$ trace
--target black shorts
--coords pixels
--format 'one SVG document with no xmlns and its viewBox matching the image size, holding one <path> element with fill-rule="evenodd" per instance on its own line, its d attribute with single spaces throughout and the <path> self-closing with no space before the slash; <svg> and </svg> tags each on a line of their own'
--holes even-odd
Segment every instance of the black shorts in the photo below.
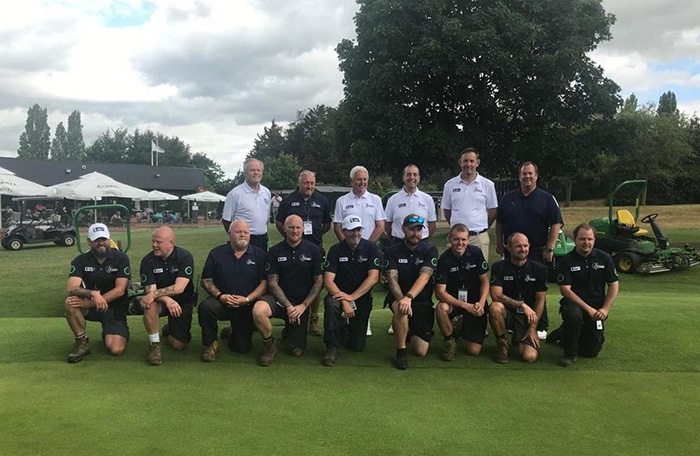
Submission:
<svg viewBox="0 0 700 456">
<path fill-rule="evenodd" d="M 271 309 L 272 318 L 278 318 L 284 320 L 285 326 L 282 337 L 289 349 L 298 348 L 305 350 L 307 345 L 307 332 L 310 313 L 308 306 L 300 318 L 300 324 L 291 324 L 289 321 L 287 311 L 283 305 L 278 303 L 271 295 L 270 299 L 264 299 L 262 296 L 260 299 L 265 300 Z"/>
<path fill-rule="evenodd" d="M 164 304 L 160 303 L 161 311 L 159 316 L 168 318 L 168 325 L 169 335 L 175 339 L 186 344 L 190 342 L 192 337 L 191 334 L 191 328 L 193 308 L 193 304 L 180 304 L 182 311 L 181 315 L 178 317 L 173 317 L 169 312 L 167 308 Z"/>
<path fill-rule="evenodd" d="M 123 337 L 128 341 L 130 335 L 126 317 L 127 315 L 127 306 L 110 306 L 105 312 L 99 311 L 95 308 L 90 308 L 85 316 L 88 321 L 100 322 L 102 326 L 102 336 L 103 340 L 106 335 L 118 335 Z"/>
<path fill-rule="evenodd" d="M 421 301 L 423 302 L 412 301 L 411 306 L 413 315 L 408 317 L 409 323 L 409 329 L 407 337 L 407 342 L 411 336 L 416 336 L 429 343 L 434 335 L 433 326 L 434 328 L 435 314 L 432 301 Z M 393 313 L 393 308 L 390 307 L 392 311 Z"/>
<path fill-rule="evenodd" d="M 513 332 L 512 339 L 513 344 L 518 344 L 523 343 L 534 348 L 534 346 L 527 336 L 529 326 L 526 315 L 523 313 L 519 313 L 514 309 L 508 308 L 506 312 L 506 328 Z"/>
<path fill-rule="evenodd" d="M 465 309 L 453 306 L 448 318 L 452 319 L 460 315 L 463 315 L 463 322 L 461 330 L 457 337 L 461 337 L 466 341 L 482 345 L 486 335 L 486 331 L 488 320 L 489 309 L 487 304 L 484 310 L 484 314 L 480 317 L 476 317 L 470 313 Z"/>
</svg>

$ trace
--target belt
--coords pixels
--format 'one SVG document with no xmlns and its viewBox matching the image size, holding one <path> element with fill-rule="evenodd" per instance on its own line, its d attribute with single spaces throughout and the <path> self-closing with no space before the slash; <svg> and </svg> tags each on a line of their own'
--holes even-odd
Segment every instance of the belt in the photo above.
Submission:
<svg viewBox="0 0 700 456">
<path fill-rule="evenodd" d="M 469 236 L 475 236 L 483 233 L 489 230 L 488 229 L 488 228 L 483 230 L 476 232 L 478 231 L 469 231 Z"/>
</svg>

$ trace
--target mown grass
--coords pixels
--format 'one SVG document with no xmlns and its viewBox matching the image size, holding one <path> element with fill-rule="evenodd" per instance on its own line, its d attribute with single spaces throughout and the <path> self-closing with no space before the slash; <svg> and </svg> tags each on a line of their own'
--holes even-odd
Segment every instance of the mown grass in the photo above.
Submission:
<svg viewBox="0 0 700 456">
<path fill-rule="evenodd" d="M 506 366 L 493 363 L 494 339 L 488 337 L 481 357 L 469 358 L 462 351 L 452 364 L 439 360 L 443 340 L 437 336 L 426 359 L 411 358 L 409 371 L 399 372 L 390 366 L 395 341 L 385 333 L 391 317 L 376 294 L 372 323 L 374 333 L 365 354 L 343 352 L 335 369 L 319 365 L 324 349 L 321 338 L 311 338 L 308 352 L 299 360 L 282 353 L 270 369 L 255 365 L 262 346 L 256 333 L 252 352 L 241 356 L 222 349 L 215 364 L 200 362 L 199 327 L 194 323 L 192 343 L 183 353 L 165 349 L 163 366 L 146 366 L 147 341 L 140 317 L 129 317 L 132 337 L 127 353 L 118 359 L 107 356 L 99 339 L 99 325 L 89 325 L 94 353 L 77 366 L 64 363 L 73 339 L 61 314 L 67 270 L 76 249 L 32 247 L 20 252 L 0 251 L 3 279 L 0 283 L 0 423 L 0 454 L 141 454 L 145 455 L 214 454 L 504 454 L 696 454 L 700 448 L 700 344 L 698 340 L 700 267 L 681 273 L 622 277 L 621 292 L 606 328 L 607 341 L 598 360 L 580 360 L 566 371 L 555 364 L 561 353 L 555 346 L 544 345 L 538 362 L 528 366 L 515 358 Z M 199 272 L 210 248 L 226 240 L 220 225 L 177 230 L 179 243 L 193 252 Z M 131 256 L 134 269 L 149 248 L 149 231 L 136 232 Z M 550 286 L 548 301 L 552 325 L 558 324 L 556 287 Z M 697 244 L 700 232 L 672 226 L 666 230 Z"/>
</svg>

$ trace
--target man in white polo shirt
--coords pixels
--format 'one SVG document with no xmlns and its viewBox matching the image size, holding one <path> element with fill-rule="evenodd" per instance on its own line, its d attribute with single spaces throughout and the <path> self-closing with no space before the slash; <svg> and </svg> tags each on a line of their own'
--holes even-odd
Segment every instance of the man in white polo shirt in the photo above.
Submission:
<svg viewBox="0 0 700 456">
<path fill-rule="evenodd" d="M 402 241 L 404 236 L 402 228 L 402 224 L 405 217 L 410 214 L 417 214 L 425 220 L 421 238 L 425 240 L 432 236 L 436 228 L 436 222 L 437 218 L 434 201 L 431 196 L 419 190 L 417 185 L 420 181 L 420 175 L 418 167 L 411 164 L 404 167 L 402 178 L 404 185 L 403 189 L 391 196 L 387 202 L 386 209 L 386 214 L 387 220 L 385 226 L 386 233 L 394 243 Z"/>
<path fill-rule="evenodd" d="M 342 228 L 342 222 L 345 217 L 349 215 L 357 215 L 361 218 L 363 225 L 363 231 L 362 238 L 372 242 L 376 242 L 383 232 L 386 218 L 381 201 L 380 197 L 367 191 L 369 176 L 367 169 L 362 166 L 354 166 L 350 172 L 350 178 L 352 189 L 348 194 L 344 195 L 337 200 L 333 219 L 334 225 L 334 231 L 339 241 L 343 241 L 345 237 Z"/>
<path fill-rule="evenodd" d="M 498 204 L 494 182 L 480 175 L 477 170 L 480 163 L 479 154 L 476 149 L 470 147 L 463 150 L 460 156 L 459 163 L 462 172 L 457 176 L 447 181 L 444 186 L 442 201 L 442 207 L 445 218 L 451 226 L 460 223 L 466 225 L 469 230 L 469 244 L 480 248 L 484 257 L 488 262 L 490 241 L 487 231 L 496 218 Z"/>
<path fill-rule="evenodd" d="M 267 252 L 268 238 L 267 231 L 271 200 L 271 193 L 261 182 L 263 175 L 264 166 L 261 161 L 253 158 L 247 158 L 244 163 L 245 181 L 231 190 L 227 195 L 222 214 L 222 222 L 227 234 L 231 222 L 237 220 L 243 220 L 250 226 L 250 243 Z"/>
</svg>

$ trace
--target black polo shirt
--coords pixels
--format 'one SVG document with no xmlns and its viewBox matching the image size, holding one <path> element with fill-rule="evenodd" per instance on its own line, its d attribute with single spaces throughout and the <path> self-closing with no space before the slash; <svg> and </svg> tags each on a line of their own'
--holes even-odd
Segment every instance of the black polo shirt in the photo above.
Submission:
<svg viewBox="0 0 700 456">
<path fill-rule="evenodd" d="M 84 288 L 90 290 L 97 290 L 103 295 L 113 289 L 118 278 L 123 278 L 130 279 L 131 273 L 129 260 L 126 254 L 116 250 L 110 249 L 102 265 L 91 252 L 87 252 L 76 257 L 71 264 L 69 276 L 82 278 Z M 128 306 L 128 295 L 126 291 L 123 295 L 109 303 L 109 306 Z"/>
<path fill-rule="evenodd" d="M 217 288 L 224 294 L 232 294 L 246 296 L 256 289 L 262 280 L 267 280 L 264 271 L 266 258 L 263 250 L 249 243 L 247 250 L 240 258 L 236 257 L 233 248 L 227 243 L 211 249 L 204 266 L 201 279 L 212 279 Z"/>
<path fill-rule="evenodd" d="M 353 293 L 363 282 L 367 278 L 369 270 L 378 270 L 380 266 L 379 250 L 376 244 L 362 238 L 355 250 L 352 250 L 344 240 L 331 247 L 324 263 L 324 268 L 326 272 L 330 272 L 335 274 L 334 282 L 341 291 L 347 293 Z M 371 299 L 371 289 L 357 300 Z"/>
<path fill-rule="evenodd" d="M 170 297 L 180 304 L 189 304 L 194 302 L 194 288 L 193 283 L 194 261 L 192 255 L 186 250 L 175 245 L 173 250 L 167 258 L 160 257 L 151 252 L 144 257 L 141 262 L 140 269 L 141 280 L 142 286 L 147 286 L 154 285 L 158 288 L 164 288 L 175 284 L 176 278 L 185 278 L 190 280 L 182 294 Z"/>
<path fill-rule="evenodd" d="M 302 239 L 299 245 L 292 247 L 284 240 L 271 248 L 267 256 L 266 275 L 279 275 L 278 282 L 288 300 L 294 305 L 300 304 L 308 295 L 313 285 L 314 278 L 322 274 L 322 256 L 320 248 L 312 242 Z"/>
<path fill-rule="evenodd" d="M 608 254 L 598 249 L 594 248 L 587 257 L 583 257 L 575 250 L 559 259 L 557 267 L 558 273 L 557 280 L 559 285 L 570 285 L 573 292 L 589 305 L 597 309 L 602 307 L 606 294 L 606 285 L 618 281 L 618 277 L 612 257 Z"/>
<path fill-rule="evenodd" d="M 546 267 L 539 263 L 528 259 L 524 265 L 520 267 L 512 263 L 509 259 L 499 261 L 493 265 L 491 272 L 491 285 L 499 286 L 503 288 L 503 294 L 513 299 L 524 301 L 530 307 L 534 309 L 537 292 L 547 291 L 547 272 Z"/>
<path fill-rule="evenodd" d="M 556 199 L 549 193 L 537 187 L 530 195 L 525 196 L 520 189 L 512 191 L 503 196 L 499 203 L 497 214 L 497 220 L 503 227 L 503 243 L 507 242 L 508 237 L 515 232 L 520 232 L 527 236 L 531 246 L 531 254 L 536 249 L 540 249 L 546 246 L 550 226 L 556 223 L 564 224 Z"/>
<path fill-rule="evenodd" d="M 323 235 L 322 226 L 325 223 L 331 223 L 332 219 L 330 215 L 329 203 L 326 197 L 322 195 L 317 191 L 313 192 L 309 200 L 305 201 L 297 189 L 295 191 L 284 197 L 280 204 L 276 218 L 276 221 L 283 221 L 290 215 L 298 215 L 304 221 L 310 221 L 312 225 L 312 235 L 304 235 L 304 239 L 312 242 L 319 246 L 322 245 L 322 239 Z"/>
<path fill-rule="evenodd" d="M 386 259 L 387 264 L 386 270 L 398 270 L 398 282 L 403 294 L 408 293 L 420 274 L 421 267 L 430 267 L 434 272 L 438 263 L 438 253 L 437 248 L 428 242 L 422 241 L 416 246 L 414 250 L 410 250 L 404 242 L 394 244 L 387 250 Z M 419 295 L 414 297 L 414 301 L 432 302 L 432 297 L 434 286 L 434 279 L 432 276 Z"/>
<path fill-rule="evenodd" d="M 488 264 L 484 259 L 482 251 L 477 247 L 468 244 L 466 252 L 460 257 L 457 257 L 451 249 L 446 250 L 439 258 L 435 278 L 437 284 L 445 284 L 447 293 L 453 297 L 459 299 L 459 289 L 466 289 L 468 292 L 468 302 L 473 303 L 478 301 L 481 295 L 481 286 L 480 277 L 488 272 Z"/>
</svg>

